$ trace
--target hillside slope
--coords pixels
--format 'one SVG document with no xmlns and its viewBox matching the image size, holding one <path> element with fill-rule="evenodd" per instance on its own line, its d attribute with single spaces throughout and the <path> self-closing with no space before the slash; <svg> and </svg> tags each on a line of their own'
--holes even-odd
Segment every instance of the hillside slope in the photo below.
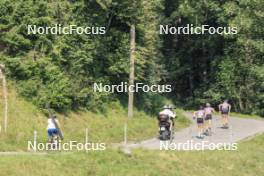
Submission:
<svg viewBox="0 0 264 176">
<path fill-rule="evenodd" d="M 87 111 L 70 112 L 67 114 L 57 114 L 65 137 L 65 142 L 72 140 L 82 142 L 85 140 L 85 129 L 89 128 L 89 140 L 95 142 L 101 142 L 110 143 L 121 142 L 123 139 L 123 132 L 127 111 L 117 102 L 112 102 L 104 113 L 98 113 Z M 37 131 L 38 142 L 43 142 L 47 141 L 46 127 L 47 123 L 47 117 L 38 109 L 32 104 L 19 97 L 13 85 L 8 87 L 8 103 L 9 107 L 8 116 L 8 128 L 5 134 L 3 130 L 0 134 L 0 151 L 26 150 L 28 140 L 33 140 L 34 131 Z M 148 138 L 149 137 L 154 137 L 157 133 L 157 122 L 155 117 L 151 117 L 143 112 L 136 111 L 133 119 L 129 120 L 128 125 L 128 141 L 136 141 Z M 188 126 L 188 121 L 181 114 L 179 110 L 179 117 L 177 120 L 178 128 Z M 3 126 L 3 101 L 0 101 L 0 118 L 1 126 Z"/>
</svg>

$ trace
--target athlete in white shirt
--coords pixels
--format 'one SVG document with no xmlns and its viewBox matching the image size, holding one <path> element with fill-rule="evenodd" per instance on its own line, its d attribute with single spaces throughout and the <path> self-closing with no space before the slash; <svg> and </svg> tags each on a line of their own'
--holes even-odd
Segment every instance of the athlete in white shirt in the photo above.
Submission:
<svg viewBox="0 0 264 176">
<path fill-rule="evenodd" d="M 174 118 L 176 117 L 176 113 L 172 111 L 172 106 L 170 105 L 166 105 L 162 108 L 164 109 L 160 112 L 159 111 L 159 116 L 166 115 L 170 118 L 171 121 L 173 126 L 174 126 Z"/>
<path fill-rule="evenodd" d="M 47 121 L 48 125 L 47 126 L 48 138 L 49 136 L 49 142 L 52 142 L 52 137 L 57 137 L 58 133 L 58 128 L 57 130 L 55 123 L 53 122 L 56 122 L 59 126 L 59 123 L 57 119 L 56 120 L 56 116 L 53 116 L 53 119 L 50 115 Z"/>
<path fill-rule="evenodd" d="M 205 129 L 208 133 L 210 131 L 211 133 L 212 125 L 212 114 L 215 112 L 214 107 L 213 109 L 209 103 L 206 103 L 206 107 L 204 108 L 205 116 Z"/>
<path fill-rule="evenodd" d="M 175 118 L 176 116 L 176 114 L 169 108 L 171 107 L 166 107 L 168 106 L 164 107 L 166 106 L 162 107 L 164 108 L 159 114 L 167 115 L 172 118 Z"/>
<path fill-rule="evenodd" d="M 231 106 L 228 102 L 228 100 L 226 100 L 221 104 L 219 106 L 219 112 L 220 112 L 222 117 L 222 121 L 223 127 L 228 127 L 229 114 L 231 110 Z"/>
<path fill-rule="evenodd" d="M 202 138 L 202 136 L 204 129 L 204 124 L 205 112 L 202 106 L 200 106 L 199 110 L 194 112 L 193 117 L 193 119 L 196 119 L 197 121 L 198 137 L 201 138 Z"/>
</svg>

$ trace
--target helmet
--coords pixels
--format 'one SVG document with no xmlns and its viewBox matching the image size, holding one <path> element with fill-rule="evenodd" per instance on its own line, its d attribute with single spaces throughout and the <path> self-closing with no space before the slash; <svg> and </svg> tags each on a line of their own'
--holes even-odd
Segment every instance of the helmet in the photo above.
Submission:
<svg viewBox="0 0 264 176">
<path fill-rule="evenodd" d="M 163 108 L 164 109 L 169 109 L 169 106 L 168 105 L 164 105 Z"/>
<path fill-rule="evenodd" d="M 168 109 L 173 109 L 173 106 L 172 105 L 168 105 Z"/>
<path fill-rule="evenodd" d="M 163 109 L 173 109 L 173 106 L 171 105 L 165 105 L 164 104 Z"/>
<path fill-rule="evenodd" d="M 210 107 L 211 106 L 210 103 L 206 103 L 206 107 Z"/>
</svg>

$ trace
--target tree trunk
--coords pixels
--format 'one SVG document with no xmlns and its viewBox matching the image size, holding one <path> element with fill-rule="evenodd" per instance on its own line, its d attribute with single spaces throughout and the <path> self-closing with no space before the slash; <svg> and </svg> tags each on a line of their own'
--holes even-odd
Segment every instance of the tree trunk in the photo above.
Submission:
<svg viewBox="0 0 264 176">
<path fill-rule="evenodd" d="M 189 83 L 189 94 L 193 99 L 194 97 L 193 90 L 194 88 L 193 77 L 192 73 L 193 74 L 191 70 L 190 71 L 189 75 L 188 73 Z"/>
<path fill-rule="evenodd" d="M 242 99 L 240 95 L 238 97 L 238 102 L 240 111 L 244 112 L 242 111 L 244 111 L 244 107 Z"/>
<path fill-rule="evenodd" d="M 129 81 L 129 86 L 134 85 L 134 73 L 135 65 L 134 67 L 135 57 L 135 26 L 133 23 L 130 28 L 130 64 Z M 134 92 L 129 90 L 128 97 L 128 118 L 132 118 L 133 116 L 133 104 L 134 96 Z"/>
</svg>

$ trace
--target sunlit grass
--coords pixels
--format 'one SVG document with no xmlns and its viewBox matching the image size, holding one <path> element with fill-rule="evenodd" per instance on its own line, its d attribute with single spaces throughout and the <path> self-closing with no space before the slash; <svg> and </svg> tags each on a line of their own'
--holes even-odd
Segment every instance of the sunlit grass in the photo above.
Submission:
<svg viewBox="0 0 264 176">
<path fill-rule="evenodd" d="M 264 119 L 264 118 L 257 115 L 251 114 L 244 114 L 233 112 L 232 111 L 231 116 L 242 118 L 246 118 L 259 119 Z"/>
<path fill-rule="evenodd" d="M 197 176 L 223 176 L 243 176 L 254 175 L 259 176 L 264 175 L 264 147 L 264 135 L 261 135 L 251 140 L 242 142 L 238 146 L 238 151 L 195 151 L 191 152 L 183 151 L 157 151 L 137 149 L 132 152 L 132 156 L 127 156 L 117 150 L 110 149 L 103 151 L 78 152 L 66 154 L 64 153 L 58 153 L 45 155 L 1 156 L 0 159 L 0 176 L 8 175 L 12 176 L 19 175 L 25 175 L 30 176 L 37 175 L 42 176 L 46 175 L 53 176 L 65 176 L 86 176 L 90 175 L 105 176 L 105 175 L 120 176 L 126 175 L 131 176 L 145 175 L 150 176 L 158 176 L 162 175 L 169 176 L 184 176 L 188 175 Z"/>
<path fill-rule="evenodd" d="M 127 111 L 117 102 L 112 102 L 107 108 L 106 112 L 102 113 L 98 113 L 87 111 L 70 112 L 67 114 L 58 114 L 58 118 L 65 138 L 63 142 L 73 141 L 84 142 L 86 137 L 86 129 L 88 129 L 89 142 L 103 142 L 109 144 L 122 142 L 124 138 L 124 125 L 127 119 Z M 8 121 L 8 128 L 7 133 L 1 132 L 0 137 L 1 142 L 0 145 L 0 150 L 2 151 L 27 150 L 27 146 L 28 140 L 33 141 L 34 131 L 37 131 L 37 141 L 46 143 L 47 139 L 46 129 L 47 123 L 47 117 L 38 109 L 33 105 L 17 95 L 15 89 L 9 86 L 9 91 L 8 98 L 9 102 Z M 128 141 L 137 141 L 149 138 L 156 137 L 158 129 L 157 124 L 157 117 L 152 117 L 141 111 L 135 110 L 133 118 L 128 120 Z M 188 126 L 188 121 L 179 110 L 176 122 L 177 129 L 179 129 Z M 0 110 L 0 121 L 3 122 L 3 107 Z M 1 100 L 0 105 L 3 106 L 3 102 Z"/>
</svg>

